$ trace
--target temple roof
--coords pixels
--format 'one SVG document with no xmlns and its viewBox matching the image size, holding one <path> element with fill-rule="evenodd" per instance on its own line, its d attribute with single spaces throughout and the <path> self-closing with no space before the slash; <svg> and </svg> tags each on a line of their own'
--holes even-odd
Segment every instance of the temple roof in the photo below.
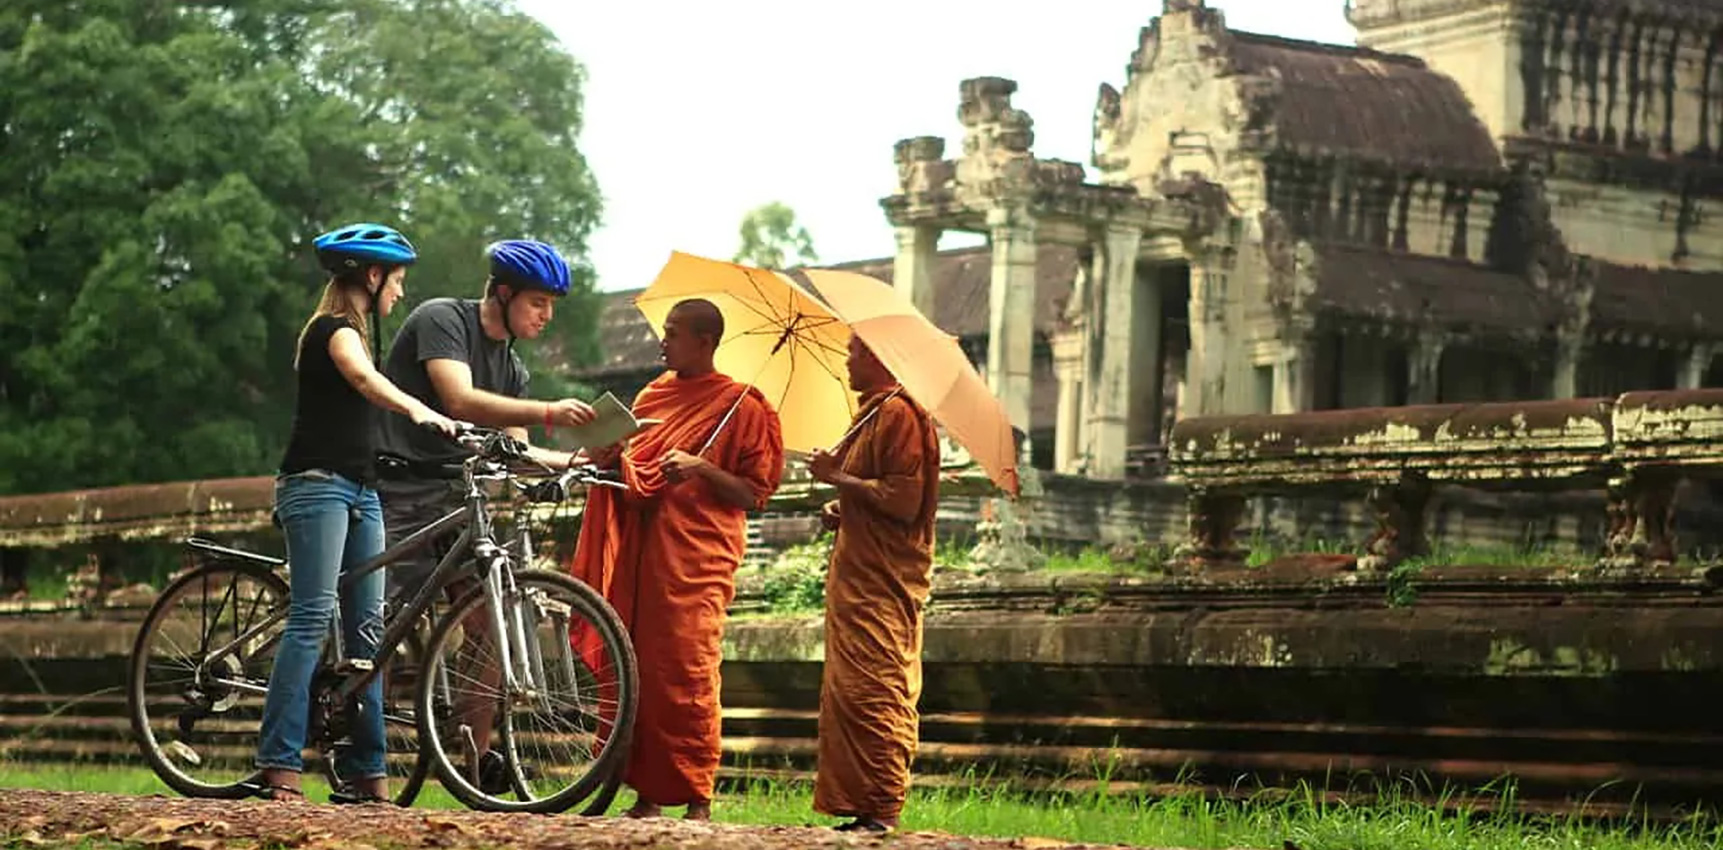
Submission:
<svg viewBox="0 0 1723 850">
<path fill-rule="evenodd" d="M 968 339 L 985 338 L 988 328 L 988 307 L 991 273 L 991 250 L 987 245 L 937 252 L 930 275 L 935 282 L 934 322 L 949 333 Z M 602 355 L 600 362 L 579 372 L 582 377 L 658 369 L 658 337 L 631 301 L 640 289 L 606 293 L 599 326 Z M 1073 285 L 1079 261 L 1075 248 L 1044 244 L 1038 249 L 1036 329 L 1044 331 L 1052 326 Z M 857 272 L 891 283 L 894 275 L 894 259 L 889 257 L 834 264 L 822 267 Z"/>
<path fill-rule="evenodd" d="M 1313 310 L 1391 323 L 1547 335 L 1560 315 L 1561 305 L 1522 276 L 1458 259 L 1413 254 L 1352 245 L 1324 244 L 1317 246 L 1319 258 L 1315 291 L 1306 301 Z"/>
<path fill-rule="evenodd" d="M 1701 272 L 1666 268 L 1658 269 L 1593 260 L 1594 290 L 1591 305 L 1591 321 L 1595 328 L 1629 330 L 1657 334 L 1677 334 L 1713 338 L 1723 334 L 1723 272 Z"/>
<path fill-rule="evenodd" d="M 1230 53 L 1238 71 L 1279 81 L 1280 95 L 1271 106 L 1278 145 L 1303 154 L 1335 155 L 1413 165 L 1493 172 L 1502 167 L 1498 150 L 1459 84 L 1414 57 L 1231 30 Z"/>
</svg>

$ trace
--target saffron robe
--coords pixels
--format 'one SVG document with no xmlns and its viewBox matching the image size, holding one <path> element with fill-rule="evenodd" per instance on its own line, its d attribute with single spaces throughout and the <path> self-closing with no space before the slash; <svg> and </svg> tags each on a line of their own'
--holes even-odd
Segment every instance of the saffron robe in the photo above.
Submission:
<svg viewBox="0 0 1723 850">
<path fill-rule="evenodd" d="M 622 455 L 621 470 L 629 491 L 592 487 L 570 572 L 602 593 L 628 627 L 637 659 L 640 689 L 636 719 L 624 780 L 646 802 L 667 807 L 711 800 L 721 753 L 719 686 L 720 646 L 727 608 L 734 596 L 734 574 L 744 555 L 746 509 L 723 503 L 702 478 L 670 483 L 658 469 L 659 460 L 674 448 L 697 454 L 714 432 L 718 435 L 703 457 L 752 485 L 759 497 L 752 509 L 762 509 L 781 481 L 784 453 L 779 417 L 759 391 L 718 373 L 685 379 L 667 372 L 642 389 L 632 408 L 637 417 L 663 420 L 632 439 Z M 740 403 L 726 423 L 723 418 L 740 397 Z"/>
<path fill-rule="evenodd" d="M 893 818 L 902 810 L 918 739 L 923 613 L 930 591 L 939 472 L 939 448 L 936 430 L 928 414 L 894 386 L 864 397 L 856 419 L 863 422 L 839 453 L 842 471 L 868 482 L 864 491 L 838 490 L 839 523 L 826 582 L 825 652 L 818 726 L 819 744 L 814 809 L 831 816 Z"/>
</svg>

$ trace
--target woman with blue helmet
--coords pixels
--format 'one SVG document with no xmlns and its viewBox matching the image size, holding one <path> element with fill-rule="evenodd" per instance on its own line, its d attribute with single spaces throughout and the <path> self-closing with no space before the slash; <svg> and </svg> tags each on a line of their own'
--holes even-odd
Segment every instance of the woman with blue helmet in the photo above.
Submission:
<svg viewBox="0 0 1723 850">
<path fill-rule="evenodd" d="M 397 387 L 379 372 L 368 348 L 379 322 L 402 296 L 406 268 L 418 258 L 412 244 L 393 227 L 361 222 L 331 231 L 313 241 L 319 264 L 331 274 L 316 308 L 300 333 L 294 362 L 297 390 L 292 431 L 275 486 L 275 517 L 286 537 L 291 595 L 288 619 L 271 674 L 256 755 L 263 797 L 303 799 L 300 780 L 309 709 L 309 686 L 336 604 L 342 605 L 343 644 L 349 658 L 374 659 L 381 630 L 384 581 L 380 571 L 357 583 L 345 599 L 337 600 L 339 575 L 380 554 L 384 541 L 381 507 L 375 488 L 375 406 L 405 414 L 415 423 L 454 436 L 456 424 Z M 352 732 L 353 745 L 336 769 L 350 790 L 334 802 L 387 800 L 381 682 L 378 677 L 361 693 L 359 717 Z"/>
</svg>

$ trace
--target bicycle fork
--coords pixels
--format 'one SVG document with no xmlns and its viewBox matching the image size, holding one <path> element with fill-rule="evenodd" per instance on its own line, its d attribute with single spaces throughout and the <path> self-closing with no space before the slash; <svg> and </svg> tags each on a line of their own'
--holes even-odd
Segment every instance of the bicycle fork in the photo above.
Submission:
<svg viewBox="0 0 1723 850">
<path fill-rule="evenodd" d="M 507 553 L 492 545 L 477 554 L 486 561 L 484 581 L 490 618 L 498 638 L 498 659 L 502 677 L 501 686 L 512 701 L 537 691 L 541 685 L 540 676 L 526 664 L 517 667 L 516 660 L 530 657 L 519 589 L 506 565 Z"/>
</svg>

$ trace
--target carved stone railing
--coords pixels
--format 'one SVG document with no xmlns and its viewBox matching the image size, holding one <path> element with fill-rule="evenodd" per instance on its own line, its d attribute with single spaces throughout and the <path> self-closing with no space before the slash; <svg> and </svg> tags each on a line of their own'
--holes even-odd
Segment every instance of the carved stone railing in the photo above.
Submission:
<svg viewBox="0 0 1723 850">
<path fill-rule="evenodd" d="M 1634 392 L 1615 398 L 1371 408 L 1294 414 L 1209 417 L 1182 420 L 1172 430 L 1170 458 L 1173 475 L 1189 488 L 1189 534 L 1181 556 L 1197 567 L 1239 565 L 1247 553 L 1232 539 L 1248 498 L 1253 496 L 1335 493 L 1364 496 L 1376 514 L 1377 528 L 1363 546 L 1360 567 L 1379 570 L 1426 551 L 1425 512 L 1432 486 L 1440 484 L 1513 491 L 1597 488 L 1608 493 L 1609 529 L 1599 564 L 1612 567 L 1640 567 L 1673 563 L 1677 555 L 1673 525 L 1675 487 L 1684 478 L 1713 476 L 1723 467 L 1723 390 Z"/>
<path fill-rule="evenodd" d="M 192 535 L 250 533 L 271 527 L 274 477 L 258 476 L 179 482 L 0 497 L 0 547 L 46 548 L 103 541 L 177 540 Z M 801 463 L 788 464 L 780 487 L 769 503 L 764 513 L 794 513 L 812 511 L 834 496 L 832 489 L 812 480 Z M 994 492 L 991 484 L 978 466 L 965 457 L 943 464 L 942 496 L 979 496 Z M 577 493 L 569 504 L 536 508 L 545 515 L 578 516 L 581 498 Z M 508 517 L 511 504 L 499 501 L 497 514 Z"/>
</svg>

